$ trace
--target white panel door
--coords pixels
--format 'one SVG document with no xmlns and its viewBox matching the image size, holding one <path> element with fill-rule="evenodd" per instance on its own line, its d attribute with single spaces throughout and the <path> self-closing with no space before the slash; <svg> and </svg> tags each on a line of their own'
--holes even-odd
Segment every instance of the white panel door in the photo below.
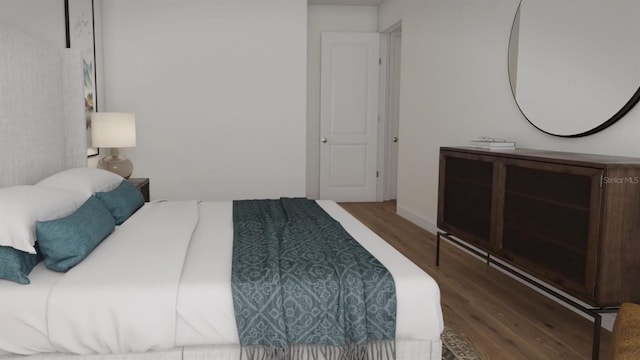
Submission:
<svg viewBox="0 0 640 360">
<path fill-rule="evenodd" d="M 320 198 L 338 201 L 376 201 L 377 180 L 378 100 L 380 36 L 376 33 L 322 33 L 321 76 L 321 116 L 320 163 Z"/>
</svg>

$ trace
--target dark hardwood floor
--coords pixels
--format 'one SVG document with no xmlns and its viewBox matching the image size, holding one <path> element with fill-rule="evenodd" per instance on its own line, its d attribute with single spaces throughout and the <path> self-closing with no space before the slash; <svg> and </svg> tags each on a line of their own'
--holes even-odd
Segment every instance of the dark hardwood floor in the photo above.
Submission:
<svg viewBox="0 0 640 360">
<path fill-rule="evenodd" d="M 395 214 L 395 202 L 377 203 L 345 203 L 339 204 L 378 234 L 434 278 L 440 286 L 444 323 L 469 342 L 483 359 L 519 360 L 591 359 L 591 352 L 593 323 L 579 315 L 457 248 L 444 240 L 441 244 L 440 267 L 435 267 L 435 236 Z M 605 360 L 610 358 L 610 333 L 602 328 L 600 359 Z"/>
</svg>

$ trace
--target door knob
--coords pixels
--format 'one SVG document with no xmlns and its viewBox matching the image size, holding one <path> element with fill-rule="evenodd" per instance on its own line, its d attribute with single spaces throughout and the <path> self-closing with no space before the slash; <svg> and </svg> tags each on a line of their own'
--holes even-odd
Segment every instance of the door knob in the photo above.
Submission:
<svg viewBox="0 0 640 360">
<path fill-rule="evenodd" d="M 325 138 L 321 138 L 321 142 L 323 143 L 327 143 L 327 139 Z"/>
<path fill-rule="evenodd" d="M 393 142 L 396 143 L 398 142 L 398 137 L 396 136 L 395 135 L 392 139 Z"/>
</svg>

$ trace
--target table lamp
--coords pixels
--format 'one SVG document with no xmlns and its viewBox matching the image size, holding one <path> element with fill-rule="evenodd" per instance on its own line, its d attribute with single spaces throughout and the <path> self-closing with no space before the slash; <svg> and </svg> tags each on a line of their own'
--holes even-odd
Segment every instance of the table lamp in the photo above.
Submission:
<svg viewBox="0 0 640 360">
<path fill-rule="evenodd" d="M 113 172 L 127 179 L 131 176 L 133 168 L 132 162 L 127 158 L 119 154 L 118 148 L 136 146 L 136 138 L 135 115 L 130 113 L 100 112 L 96 112 L 91 114 L 91 127 L 92 147 L 109 148 L 111 153 L 99 161 L 97 167 L 103 169 Z"/>
</svg>

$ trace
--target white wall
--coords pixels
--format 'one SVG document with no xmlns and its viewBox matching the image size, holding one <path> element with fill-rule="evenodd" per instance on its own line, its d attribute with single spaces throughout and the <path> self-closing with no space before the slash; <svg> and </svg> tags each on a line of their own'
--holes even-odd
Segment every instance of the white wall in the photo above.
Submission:
<svg viewBox="0 0 640 360">
<path fill-rule="evenodd" d="M 216 0 L 109 0 L 102 3 L 106 100 L 102 110 L 135 112 L 137 122 L 137 147 L 122 151 L 134 162 L 134 176 L 151 178 L 151 198 L 218 200 L 288 196 L 304 196 L 306 164 L 306 53 L 307 5 L 305 0 Z"/>
<path fill-rule="evenodd" d="M 465 145 L 468 140 L 481 136 L 491 136 L 516 140 L 518 147 L 631 156 L 640 157 L 640 147 L 637 140 L 640 133 L 640 107 L 635 108 L 616 124 L 600 133 L 583 138 L 571 139 L 554 137 L 540 132 L 530 125 L 518 110 L 510 90 L 507 68 L 507 56 L 509 35 L 518 0 L 384 0 L 379 9 L 379 29 L 385 29 L 402 19 L 402 73 L 400 119 L 400 135 L 398 189 L 398 210 L 400 214 L 430 230 L 434 231 L 437 217 L 438 153 L 440 146 Z"/>
<path fill-rule="evenodd" d="M 308 7 L 307 46 L 307 143 L 307 172 L 306 193 L 309 198 L 319 199 L 320 153 L 320 85 L 321 32 L 377 32 L 377 7 L 371 6 L 335 6 L 311 5 Z"/>
<path fill-rule="evenodd" d="M 64 6 L 64 1 L 38 0 L 2 0 L 0 3 L 0 22 L 10 26 L 34 37 L 51 44 L 56 47 L 62 48 L 66 47 L 65 17 Z"/>
</svg>

